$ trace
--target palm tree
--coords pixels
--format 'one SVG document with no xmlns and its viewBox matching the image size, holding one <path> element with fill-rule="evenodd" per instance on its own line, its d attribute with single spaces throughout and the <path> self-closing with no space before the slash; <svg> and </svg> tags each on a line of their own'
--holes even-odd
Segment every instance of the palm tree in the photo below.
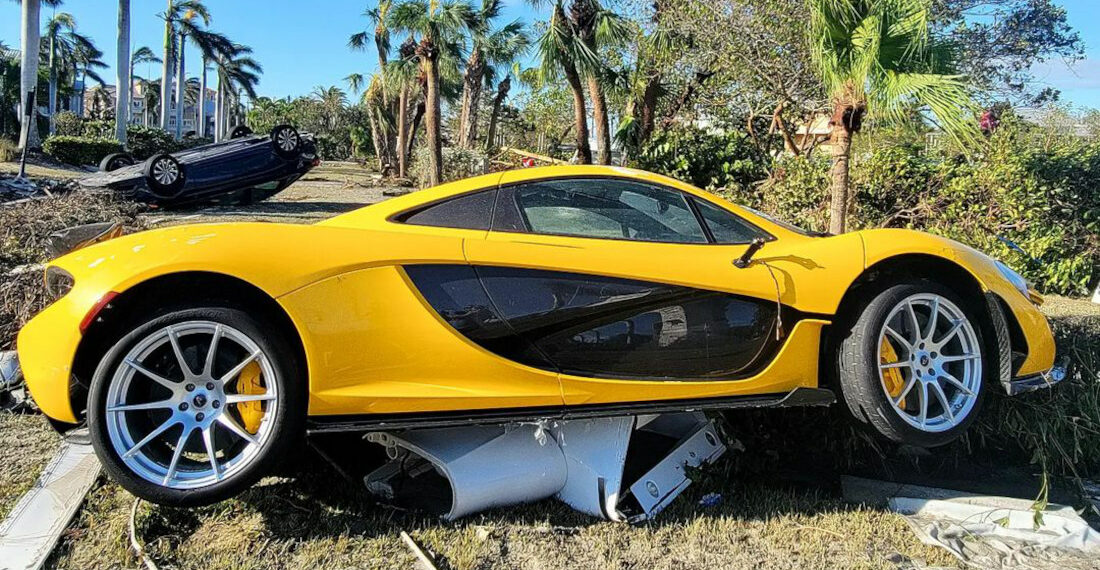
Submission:
<svg viewBox="0 0 1100 570">
<path fill-rule="evenodd" d="M 20 102 L 19 118 L 21 122 L 19 141 L 20 150 L 25 147 L 36 148 L 41 145 L 36 121 L 37 106 L 36 97 L 40 56 L 40 8 L 43 3 L 49 6 L 58 6 L 62 0 L 22 0 L 21 21 Z M 33 109 L 30 120 L 24 120 L 24 113 L 27 108 Z"/>
<path fill-rule="evenodd" d="M 116 139 L 125 147 L 127 143 L 127 124 L 129 120 L 131 109 L 130 98 L 132 94 L 132 73 L 130 53 L 130 0 L 119 0 L 117 22 L 116 65 L 116 90 L 115 107 Z M 128 85 L 129 89 L 123 88 Z"/>
<path fill-rule="evenodd" d="M 480 99 L 483 83 L 488 82 L 491 89 L 495 77 L 495 67 L 502 64 L 508 64 L 523 53 L 529 45 L 529 39 L 525 32 L 522 22 L 514 21 L 496 30 L 492 30 L 492 22 L 499 16 L 503 6 L 503 0 L 482 0 L 481 8 L 475 14 L 476 18 L 471 35 L 472 45 L 463 77 L 463 92 L 457 146 L 464 148 L 473 148 L 477 135 L 477 118 L 480 106 Z"/>
<path fill-rule="evenodd" d="M 50 135 L 54 129 L 54 116 L 57 110 L 57 100 L 59 88 L 59 78 L 60 68 L 63 60 L 72 61 L 71 55 L 75 49 L 76 37 L 76 22 L 72 15 L 65 12 L 61 12 L 54 15 L 47 23 L 44 29 L 44 38 L 47 43 L 47 47 L 49 76 L 47 108 L 50 119 Z"/>
<path fill-rule="evenodd" d="M 225 132 L 229 115 L 228 108 L 239 96 L 242 91 L 253 99 L 258 98 L 255 89 L 259 82 L 263 67 L 251 57 L 252 49 L 235 43 L 229 51 L 218 56 L 214 63 L 215 72 L 218 78 L 218 87 L 216 95 L 215 126 L 214 139 L 220 142 Z"/>
<path fill-rule="evenodd" d="M 83 114 L 83 108 L 87 79 L 90 78 L 98 83 L 102 88 L 106 84 L 105 80 L 99 75 L 98 70 L 106 69 L 110 66 L 101 60 L 103 52 L 87 41 L 81 41 L 76 44 L 72 57 L 74 88 L 78 74 L 81 78 L 81 87 L 78 96 L 78 106 L 76 110 L 78 114 Z"/>
<path fill-rule="evenodd" d="M 176 82 L 177 88 L 177 101 L 180 101 L 186 74 L 185 57 L 186 47 L 189 39 L 200 52 L 203 69 L 202 77 L 205 84 L 205 70 L 209 63 L 220 55 L 230 53 L 233 48 L 232 42 L 224 35 L 208 30 L 203 27 L 209 25 L 211 19 L 209 13 L 203 8 L 192 7 L 182 14 L 176 20 L 179 36 L 178 43 L 179 49 Z M 182 132 L 183 116 L 184 110 L 183 105 L 177 102 L 176 115 L 176 137 L 180 138 Z M 201 116 L 205 101 L 205 88 L 197 102 Z"/>
<path fill-rule="evenodd" d="M 130 56 L 129 71 L 130 77 L 129 82 L 131 95 L 134 93 L 134 89 L 137 66 L 141 64 L 154 63 L 163 63 L 162 59 L 156 56 L 152 49 L 146 46 L 143 46 L 133 51 Z M 149 115 L 148 107 L 151 96 L 147 91 L 143 91 L 145 94 L 145 109 L 144 111 L 147 127 L 148 125 L 147 119 Z M 128 108 L 126 116 L 128 123 L 132 118 L 132 109 Z"/>
<path fill-rule="evenodd" d="M 167 0 L 167 7 L 162 16 L 165 22 L 164 45 L 164 56 L 162 62 L 162 72 L 160 110 L 160 121 L 162 129 L 167 130 L 171 108 L 173 85 L 173 74 L 177 69 L 175 58 L 178 53 L 182 58 L 183 45 L 178 42 L 177 31 L 177 23 L 182 19 L 192 20 L 196 15 L 208 23 L 210 18 L 209 12 L 201 0 Z M 177 126 L 181 122 L 177 116 Z"/>
<path fill-rule="evenodd" d="M 325 87 L 318 85 L 310 95 L 320 103 L 328 122 L 329 128 L 335 130 L 337 126 L 340 114 L 343 110 L 347 103 L 347 98 L 345 92 L 338 87 L 334 86 Z"/>
<path fill-rule="evenodd" d="M 845 232 L 849 185 L 849 166 L 852 136 L 859 132 L 865 116 L 905 122 L 915 108 L 928 108 L 945 131 L 961 140 L 971 140 L 975 129 L 974 108 L 964 79 L 953 72 L 954 54 L 950 47 L 934 39 L 929 31 L 932 11 L 928 0 L 810 0 L 811 23 L 810 32 L 812 59 L 832 102 L 832 143 L 834 154 L 831 176 L 830 233 Z"/>
<path fill-rule="evenodd" d="M 439 63 L 441 54 L 451 46 L 460 42 L 462 34 L 476 24 L 473 10 L 468 3 L 458 0 L 404 0 L 391 9 L 389 24 L 392 29 L 421 37 L 415 51 L 426 82 L 426 103 L 425 120 L 429 167 L 428 171 L 429 185 L 439 185 L 442 180 L 442 160 L 440 70 Z"/>
<path fill-rule="evenodd" d="M 348 46 L 353 50 L 362 51 L 373 41 L 378 62 L 378 72 L 364 85 L 368 86 L 363 98 L 368 105 L 372 137 L 380 172 L 386 173 L 398 159 L 396 129 L 391 128 L 393 120 L 383 120 L 388 117 L 392 119 L 396 114 L 397 98 L 394 98 L 385 75 L 388 67 L 391 44 L 390 30 L 388 25 L 389 13 L 393 6 L 392 0 L 379 0 L 377 6 L 364 12 L 373 25 L 373 32 L 365 30 L 354 34 L 349 38 Z"/>
<path fill-rule="evenodd" d="M 490 152 L 495 146 L 496 131 L 500 112 L 504 101 L 508 96 L 511 86 L 511 74 L 506 74 L 504 78 L 497 84 L 486 135 L 484 146 L 485 152 Z"/>
<path fill-rule="evenodd" d="M 598 65 L 594 55 L 578 37 L 572 22 L 567 18 L 562 0 L 554 0 L 551 9 L 551 16 L 542 35 L 536 42 L 539 59 L 539 82 L 546 83 L 553 81 L 559 74 L 564 76 L 573 95 L 575 120 L 574 131 L 576 138 L 576 161 L 582 164 L 592 164 L 592 156 L 589 140 L 585 94 L 578 67 L 582 66 L 594 68 Z M 588 64 L 577 64 L 588 59 Z"/>
<path fill-rule="evenodd" d="M 600 5 L 597 0 L 573 0 L 570 9 L 570 17 L 576 36 L 580 41 L 577 52 L 579 56 L 576 60 L 578 70 L 585 76 L 593 108 L 593 122 L 595 127 L 598 149 L 598 163 L 603 164 L 611 164 L 611 134 L 604 85 L 607 81 L 608 70 L 599 57 L 600 46 L 622 44 L 629 34 L 628 28 L 618 15 Z"/>
</svg>

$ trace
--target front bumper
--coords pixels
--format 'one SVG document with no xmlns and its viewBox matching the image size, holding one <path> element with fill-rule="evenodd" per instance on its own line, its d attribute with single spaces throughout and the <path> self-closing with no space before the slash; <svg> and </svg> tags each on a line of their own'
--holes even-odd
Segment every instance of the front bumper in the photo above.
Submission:
<svg viewBox="0 0 1100 570">
<path fill-rule="evenodd" d="M 1066 376 L 1066 368 L 1063 364 L 1059 364 L 1049 371 L 1012 380 L 1005 385 L 1008 396 L 1013 396 L 1046 388 L 1049 388 L 1064 380 Z"/>
</svg>

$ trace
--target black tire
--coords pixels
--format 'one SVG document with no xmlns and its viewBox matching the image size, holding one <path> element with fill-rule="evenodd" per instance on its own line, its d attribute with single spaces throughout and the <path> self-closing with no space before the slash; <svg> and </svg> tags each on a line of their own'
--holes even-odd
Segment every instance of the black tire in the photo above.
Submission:
<svg viewBox="0 0 1100 570">
<path fill-rule="evenodd" d="M 157 197 L 163 199 L 171 199 L 177 197 L 182 191 L 186 182 L 186 172 L 182 164 L 170 154 L 164 153 L 158 153 L 148 159 L 145 163 L 143 173 L 149 190 Z"/>
<path fill-rule="evenodd" d="M 120 168 L 136 164 L 133 156 L 128 153 L 113 153 L 103 158 L 99 165 L 99 170 L 103 172 L 111 172 Z"/>
<path fill-rule="evenodd" d="M 298 132 L 294 127 L 287 125 L 278 125 L 272 129 L 270 136 L 273 148 L 276 154 L 285 159 L 294 159 L 300 156 L 302 151 L 302 143 L 301 138 Z"/>
<path fill-rule="evenodd" d="M 249 127 L 245 125 L 236 125 L 232 130 L 230 135 L 230 139 L 236 139 L 245 137 L 253 134 L 253 130 Z"/>
<path fill-rule="evenodd" d="M 890 442 L 928 448 L 945 445 L 960 437 L 979 414 L 991 376 L 992 357 L 991 350 L 984 341 L 981 316 L 948 288 L 929 280 L 916 280 L 868 291 L 869 299 L 839 321 L 837 326 L 849 332 L 835 344 L 836 375 L 847 411 L 875 435 Z M 880 376 L 880 335 L 896 307 L 915 295 L 935 295 L 947 300 L 964 314 L 976 338 L 976 348 L 981 354 L 980 369 L 976 372 L 979 382 L 973 402 L 961 419 L 951 414 L 955 426 L 939 431 L 927 431 L 906 421 L 887 392 L 884 378 Z M 927 388 L 919 378 L 914 378 L 920 366 L 914 365 L 907 368 L 917 390 Z M 937 403 L 942 415 L 946 417 L 947 411 Z M 927 378 L 937 377 L 929 368 Z M 917 328 L 925 327 L 929 318 L 924 314 L 925 322 Z M 919 394 L 914 393 L 913 398 L 918 402 Z M 899 394 L 904 403 L 906 393 Z M 899 353 L 896 360 L 900 361 L 904 360 Z"/>
<path fill-rule="evenodd" d="M 304 434 L 307 400 L 306 382 L 290 344 L 270 323 L 262 322 L 242 310 L 219 306 L 173 308 L 136 324 L 101 359 L 92 380 L 88 403 L 88 422 L 92 444 L 107 473 L 117 482 L 137 497 L 158 504 L 181 507 L 206 505 L 229 498 L 241 492 L 272 471 L 298 445 Z M 236 471 L 225 474 L 223 479 L 197 488 L 173 488 L 151 482 L 133 471 L 124 462 L 111 442 L 106 407 L 110 385 L 125 356 L 145 338 L 169 325 L 197 321 L 217 323 L 243 333 L 258 345 L 271 363 L 279 395 L 279 403 L 275 410 L 270 434 L 248 461 Z M 196 442 L 190 438 L 185 449 L 190 451 Z"/>
</svg>

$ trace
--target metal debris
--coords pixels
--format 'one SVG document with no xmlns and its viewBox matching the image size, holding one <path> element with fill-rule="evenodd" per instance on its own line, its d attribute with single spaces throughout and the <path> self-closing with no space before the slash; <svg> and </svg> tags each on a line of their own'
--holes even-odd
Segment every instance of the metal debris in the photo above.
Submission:
<svg viewBox="0 0 1100 570">
<path fill-rule="evenodd" d="M 697 468 L 714 461 L 727 450 L 714 427 L 701 412 L 663 414 L 487 426 L 469 426 L 367 434 L 367 440 L 385 446 L 389 461 L 363 478 L 368 490 L 385 501 L 403 507 L 432 512 L 452 520 L 490 508 L 536 501 L 554 496 L 580 512 L 610 520 L 636 522 L 654 517 L 691 484 L 685 466 Z"/>
</svg>

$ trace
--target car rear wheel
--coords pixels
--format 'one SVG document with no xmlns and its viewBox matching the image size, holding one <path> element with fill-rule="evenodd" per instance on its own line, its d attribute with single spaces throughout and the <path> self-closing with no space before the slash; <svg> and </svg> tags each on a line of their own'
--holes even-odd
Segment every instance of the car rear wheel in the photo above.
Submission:
<svg viewBox="0 0 1100 570">
<path fill-rule="evenodd" d="M 121 339 L 101 360 L 91 384 L 88 417 L 93 446 L 109 474 L 122 486 L 144 500 L 175 506 L 192 506 L 212 503 L 235 495 L 266 474 L 289 451 L 304 427 L 305 395 L 297 376 L 298 368 L 287 343 L 269 327 L 240 310 L 222 307 L 202 307 L 177 310 L 139 325 Z"/>
<path fill-rule="evenodd" d="M 280 156 L 286 159 L 290 159 L 297 158 L 301 153 L 301 139 L 299 133 L 294 127 L 287 125 L 279 125 L 274 128 L 271 133 L 271 138 L 274 150 Z"/>
<path fill-rule="evenodd" d="M 230 135 L 230 139 L 236 139 L 245 137 L 253 134 L 253 130 L 249 127 L 245 125 L 236 125 L 232 130 Z"/>
<path fill-rule="evenodd" d="M 182 165 L 172 155 L 165 153 L 160 153 L 149 158 L 146 162 L 144 168 L 144 174 L 148 187 L 153 194 L 160 198 L 168 199 L 176 197 L 181 193 L 186 179 L 186 174 Z"/>
<path fill-rule="evenodd" d="M 860 312 L 850 333 L 838 346 L 838 374 L 844 399 L 850 411 L 881 436 L 894 442 L 924 447 L 935 447 L 951 442 L 962 434 L 977 415 L 982 402 L 986 357 L 978 319 L 953 292 L 933 282 L 919 281 L 892 286 L 877 294 Z"/>
<path fill-rule="evenodd" d="M 126 166 L 130 166 L 136 164 L 133 156 L 128 153 L 113 153 L 103 158 L 98 166 L 101 172 L 110 172 Z"/>
</svg>

